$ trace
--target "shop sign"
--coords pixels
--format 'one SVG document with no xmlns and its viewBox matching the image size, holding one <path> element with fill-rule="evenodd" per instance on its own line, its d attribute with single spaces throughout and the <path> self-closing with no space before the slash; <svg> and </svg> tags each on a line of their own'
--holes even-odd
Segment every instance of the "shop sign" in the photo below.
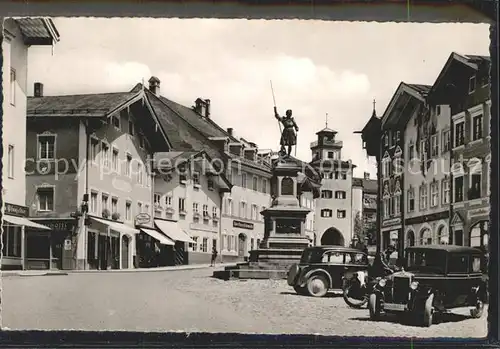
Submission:
<svg viewBox="0 0 500 349">
<path fill-rule="evenodd" d="M 44 225 L 50 228 L 54 231 L 72 231 L 74 228 L 74 224 L 75 220 L 73 219 L 59 220 L 54 220 L 48 221 L 44 220 L 42 221 L 38 221 L 36 219 L 33 221 L 37 221 L 39 223 Z"/>
<path fill-rule="evenodd" d="M 490 211 L 489 207 L 485 207 L 481 208 L 469 210 L 467 214 L 468 218 L 471 218 L 479 216 L 489 216 Z"/>
<path fill-rule="evenodd" d="M 4 207 L 5 207 L 4 213 L 9 215 L 21 217 L 28 217 L 29 215 L 29 208 L 24 206 L 17 205 L 9 203 L 5 203 Z"/>
<path fill-rule="evenodd" d="M 399 224 L 401 224 L 401 218 L 393 218 L 395 219 L 384 220 L 382 224 L 384 227 L 387 226 Z"/>
<path fill-rule="evenodd" d="M 151 216 L 147 213 L 139 213 L 135 218 L 135 224 L 137 225 L 141 225 L 149 223 L 151 220 Z"/>
<path fill-rule="evenodd" d="M 252 223 L 244 222 L 236 220 L 233 220 L 233 227 L 245 229 L 251 230 L 254 228 L 254 224 Z"/>
</svg>

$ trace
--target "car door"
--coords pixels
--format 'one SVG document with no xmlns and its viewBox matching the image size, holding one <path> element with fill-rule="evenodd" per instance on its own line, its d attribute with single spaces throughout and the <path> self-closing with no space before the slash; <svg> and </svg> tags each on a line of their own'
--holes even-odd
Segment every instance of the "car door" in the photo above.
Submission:
<svg viewBox="0 0 500 349">
<path fill-rule="evenodd" d="M 482 263 L 482 256 L 478 254 L 478 255 L 470 255 L 469 273 L 468 278 L 468 283 L 470 287 L 469 290 L 473 287 L 479 286 L 482 293 L 483 291 L 483 296 L 486 296 L 487 292 L 486 285 L 483 281 Z M 475 301 L 473 298 L 471 301 Z"/>
<path fill-rule="evenodd" d="M 329 273 L 332 279 L 332 284 L 330 288 L 337 289 L 342 288 L 342 277 L 344 270 L 344 253 L 337 251 L 329 251 L 324 254 L 327 256 L 327 263 L 325 264 L 325 268 Z"/>
<path fill-rule="evenodd" d="M 448 257 L 447 268 L 447 274 L 443 281 L 443 286 L 446 290 L 445 304 L 449 305 L 459 305 L 465 303 L 472 287 L 469 276 L 469 255 L 465 254 L 460 254 L 450 253 Z"/>
</svg>

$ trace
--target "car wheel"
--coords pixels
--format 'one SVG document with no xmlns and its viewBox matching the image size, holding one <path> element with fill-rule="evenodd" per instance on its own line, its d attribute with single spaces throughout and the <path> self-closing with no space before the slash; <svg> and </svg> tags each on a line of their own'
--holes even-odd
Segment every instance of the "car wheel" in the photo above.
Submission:
<svg viewBox="0 0 500 349">
<path fill-rule="evenodd" d="M 368 300 L 368 296 L 366 293 L 366 288 L 359 289 L 359 293 L 357 298 L 352 298 L 351 299 L 350 294 L 352 287 L 356 287 L 354 285 L 350 283 L 346 280 L 344 284 L 343 291 L 343 298 L 344 300 L 348 306 L 353 308 L 358 309 L 362 308 L 367 302 Z"/>
<path fill-rule="evenodd" d="M 476 307 L 470 310 L 471 316 L 474 318 L 481 318 L 482 315 L 484 310 L 484 304 L 481 300 L 477 300 Z"/>
<path fill-rule="evenodd" d="M 306 289 L 305 287 L 297 286 L 293 286 L 293 287 L 297 294 L 302 295 L 306 295 L 307 291 L 306 293 Z"/>
<path fill-rule="evenodd" d="M 433 319 L 434 310 L 433 303 L 434 296 L 432 293 L 427 299 L 425 303 L 424 313 L 423 316 L 423 324 L 425 327 L 429 327 L 432 325 Z"/>
<path fill-rule="evenodd" d="M 380 317 L 380 311 L 381 313 L 379 296 L 377 294 L 373 293 L 369 296 L 368 302 L 369 314 L 371 320 L 378 320 Z"/>
<path fill-rule="evenodd" d="M 314 297 L 322 297 L 326 295 L 328 290 L 328 283 L 325 277 L 321 275 L 313 275 L 308 279 L 307 284 L 307 290 L 309 294 L 310 295 Z"/>
</svg>

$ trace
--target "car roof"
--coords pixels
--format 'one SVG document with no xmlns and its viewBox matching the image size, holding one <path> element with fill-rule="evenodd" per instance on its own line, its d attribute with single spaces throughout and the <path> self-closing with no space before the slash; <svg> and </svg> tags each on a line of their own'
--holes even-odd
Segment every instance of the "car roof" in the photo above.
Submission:
<svg viewBox="0 0 500 349">
<path fill-rule="evenodd" d="M 429 250 L 444 251 L 450 253 L 473 253 L 478 254 L 483 252 L 480 249 L 472 247 L 467 246 L 447 245 L 422 245 L 418 246 L 412 246 L 407 248 L 406 250 L 409 251 L 416 251 Z"/>
<path fill-rule="evenodd" d="M 323 246 L 319 246 L 307 247 L 306 250 L 307 250 L 329 251 L 348 252 L 351 253 L 362 253 L 364 252 L 353 248 L 335 245 L 321 245 Z"/>
</svg>

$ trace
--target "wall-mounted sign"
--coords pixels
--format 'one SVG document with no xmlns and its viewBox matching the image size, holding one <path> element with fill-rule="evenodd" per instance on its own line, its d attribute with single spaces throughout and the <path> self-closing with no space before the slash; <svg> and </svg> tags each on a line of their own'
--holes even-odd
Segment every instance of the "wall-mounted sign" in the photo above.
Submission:
<svg viewBox="0 0 500 349">
<path fill-rule="evenodd" d="M 135 224 L 137 225 L 141 225 L 149 223 L 151 220 L 151 216 L 147 213 L 141 213 L 137 215 L 136 214 L 135 220 Z"/>
<path fill-rule="evenodd" d="M 35 219 L 38 223 L 42 224 L 50 228 L 54 231 L 72 231 L 74 228 L 75 223 L 75 219 L 49 220 L 42 220 L 38 221 Z"/>
<path fill-rule="evenodd" d="M 276 219 L 276 234 L 300 234 L 301 232 L 301 220 L 299 219 Z"/>
<path fill-rule="evenodd" d="M 395 218 L 393 219 L 385 220 L 382 222 L 382 226 L 388 226 L 392 225 L 401 224 L 401 218 Z"/>
<path fill-rule="evenodd" d="M 71 251 L 72 247 L 72 241 L 68 239 L 67 238 L 64 242 L 64 250 L 69 251 Z"/>
<path fill-rule="evenodd" d="M 10 215 L 22 217 L 28 217 L 29 215 L 29 208 L 24 206 L 17 205 L 9 203 L 5 203 L 5 209 L 4 213 Z"/>
<path fill-rule="evenodd" d="M 236 220 L 233 220 L 233 227 L 239 228 L 252 230 L 254 228 L 254 224 L 252 223 L 244 222 Z"/>
<path fill-rule="evenodd" d="M 490 210 L 490 208 L 488 207 L 482 207 L 484 208 L 473 209 L 468 211 L 467 214 L 468 218 L 471 218 L 481 216 L 489 216 Z"/>
</svg>

